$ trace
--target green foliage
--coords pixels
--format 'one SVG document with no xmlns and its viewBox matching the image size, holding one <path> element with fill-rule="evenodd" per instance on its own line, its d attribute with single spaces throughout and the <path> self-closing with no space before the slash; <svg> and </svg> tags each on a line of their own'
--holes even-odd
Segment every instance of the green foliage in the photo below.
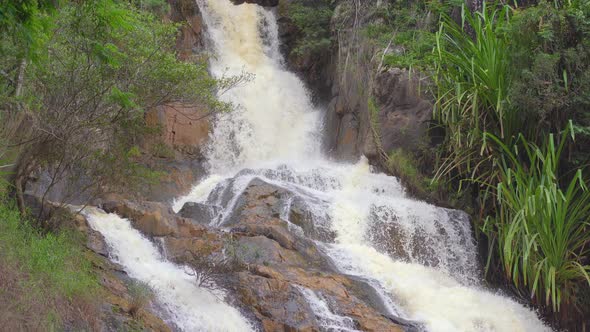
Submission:
<svg viewBox="0 0 590 332">
<path fill-rule="evenodd" d="M 294 3 L 289 5 L 287 10 L 289 16 L 302 35 L 293 51 L 298 56 L 306 54 L 315 55 L 323 53 L 331 47 L 332 43 L 330 27 L 330 21 L 332 17 L 333 11 L 328 2 L 323 0 L 311 5 L 306 5 L 299 3 Z"/>
<path fill-rule="evenodd" d="M 399 45 L 403 48 L 399 52 L 394 51 L 385 55 L 384 60 L 384 65 L 390 67 L 395 67 L 413 69 L 413 68 L 420 69 L 430 68 L 433 64 L 435 60 L 435 56 L 433 52 L 433 45 L 435 45 L 435 34 L 428 31 L 419 30 L 415 31 L 398 32 L 393 40 L 394 45 Z"/>
<path fill-rule="evenodd" d="M 82 241 L 75 232 L 66 230 L 57 234 L 49 233 L 41 233 L 27 220 L 21 217 L 13 202 L 3 198 L 0 207 L 0 230 L 0 247 L 3 253 L 3 258 L 15 262 L 29 274 L 30 280 L 24 281 L 35 290 L 47 295 L 64 295 L 69 298 L 76 295 L 91 294 L 96 291 L 98 285 L 91 272 L 89 262 L 83 259 L 82 246 Z"/>
<path fill-rule="evenodd" d="M 536 120 L 529 125 L 536 132 L 556 131 L 564 127 L 571 118 L 577 130 L 577 141 L 571 143 L 575 152 L 572 156 L 573 167 L 587 164 L 590 159 L 590 150 L 586 149 L 590 142 L 587 129 L 590 124 L 590 44 L 590 4 L 586 1 L 569 1 L 562 3 L 542 2 L 535 6 L 515 11 L 510 36 L 512 42 L 511 53 L 514 64 L 513 68 L 517 73 L 509 96 L 515 108 L 521 112 L 526 111 L 533 114 Z"/>
<path fill-rule="evenodd" d="M 433 27 L 429 20 L 432 5 L 424 2 L 395 1 L 375 8 L 370 22 L 363 30 L 365 37 L 372 41 L 383 53 L 383 66 L 425 70 L 431 67 L 434 61 L 433 48 L 435 44 L 435 34 L 431 31 Z"/>
<path fill-rule="evenodd" d="M 396 149 L 390 153 L 388 157 L 388 167 L 395 174 L 401 178 L 405 186 L 411 190 L 415 194 L 420 194 L 424 195 L 429 193 L 433 196 L 439 188 L 437 183 L 426 177 L 420 172 L 417 160 L 410 154 L 402 149 Z"/>
<path fill-rule="evenodd" d="M 8 199 L 3 195 L 0 199 L 0 250 L 2 254 L 0 258 L 0 268 L 6 273 L 10 269 L 17 270 L 18 274 L 24 276 L 19 279 L 17 287 L 24 292 L 17 298 L 12 298 L 8 303 L 4 302 L 5 310 L 20 310 L 27 313 L 30 306 L 40 306 L 47 311 L 47 317 L 42 319 L 48 324 L 52 322 L 56 327 L 64 323 L 56 310 L 64 309 L 51 307 L 64 300 L 69 301 L 84 299 L 90 303 L 99 290 L 99 284 L 91 270 L 90 262 L 84 258 L 83 243 L 79 234 L 72 231 L 64 230 L 58 233 L 43 233 L 36 229 L 26 217 L 22 217 L 12 200 Z M 34 312 L 38 315 L 44 312 Z"/>
<path fill-rule="evenodd" d="M 60 181 L 67 177 L 74 183 L 82 178 L 93 181 L 91 185 L 76 189 L 79 196 L 84 190 L 92 194 L 101 189 L 132 188 L 152 179 L 156 175 L 138 164 L 138 156 L 128 154 L 146 136 L 155 133 L 145 125 L 145 112 L 159 105 L 173 101 L 177 102 L 198 103 L 213 112 L 229 110 L 231 106 L 217 100 L 215 91 L 226 89 L 239 81 L 235 78 L 218 81 L 209 76 L 205 60 L 190 63 L 177 60 L 175 48 L 178 25 L 163 22 L 144 8 L 148 2 L 141 1 L 136 8 L 125 2 L 110 0 L 99 0 L 90 2 L 65 2 L 53 12 L 45 12 L 38 8 L 32 11 L 31 20 L 42 20 L 47 23 L 39 34 L 50 38 L 36 38 L 40 43 L 34 58 L 25 56 L 17 50 L 28 48 L 26 40 L 10 38 L 8 33 L 0 34 L 0 46 L 9 51 L 0 61 L 0 71 L 8 73 L 0 83 L 6 88 L 0 96 L 0 107 L 7 110 L 6 116 L 15 119 L 14 125 L 0 127 L 0 154 L 18 155 L 16 170 L 24 170 L 30 165 L 45 167 Z M 22 77 L 22 94 L 16 97 L 17 83 L 17 77 Z M 24 68 L 21 63 L 29 64 Z"/>
<path fill-rule="evenodd" d="M 500 9 L 488 8 L 484 5 L 482 12 L 471 13 L 463 7 L 462 18 L 463 25 L 457 23 L 449 15 L 443 15 L 440 29 L 436 37 L 436 52 L 437 56 L 435 81 L 437 89 L 437 99 L 435 105 L 434 116 L 444 127 L 447 133 L 446 152 L 448 156 L 439 170 L 438 177 L 446 176 L 454 172 L 477 181 L 490 182 L 493 175 L 494 154 L 488 149 L 483 149 L 484 133 L 489 132 L 505 140 L 510 140 L 520 129 L 525 117 L 522 113 L 517 113 L 510 107 L 508 97 L 511 79 L 511 65 L 509 49 L 509 39 L 505 32 L 509 25 L 510 12 L 508 6 Z"/>
<path fill-rule="evenodd" d="M 541 148 L 520 135 L 517 148 L 511 148 L 504 144 L 501 139 L 490 134 L 485 135 L 498 146 L 503 157 L 500 169 L 500 181 L 496 188 L 498 207 L 495 217 L 488 218 L 484 230 L 492 240 L 493 247 L 490 254 L 498 254 L 505 274 L 516 286 L 526 288 L 533 297 L 552 307 L 553 311 L 559 311 L 562 303 L 575 304 L 578 287 L 582 282 L 590 284 L 590 266 L 586 263 L 590 253 L 587 231 L 590 214 L 590 194 L 582 176 L 582 171 L 578 169 L 567 185 L 561 186 L 558 173 L 561 156 L 567 140 L 567 134 L 572 130 L 571 126 L 563 134 L 558 145 L 552 134 Z"/>
</svg>

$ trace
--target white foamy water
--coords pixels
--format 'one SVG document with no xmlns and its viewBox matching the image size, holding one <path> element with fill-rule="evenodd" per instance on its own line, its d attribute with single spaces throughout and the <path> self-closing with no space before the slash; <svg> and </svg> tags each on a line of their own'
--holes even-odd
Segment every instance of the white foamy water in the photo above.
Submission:
<svg viewBox="0 0 590 332">
<path fill-rule="evenodd" d="M 293 194 L 284 202 L 282 217 L 288 219 L 288 209 L 297 200 L 301 201 L 311 213 L 317 228 L 335 235 L 332 239 L 314 238 L 317 244 L 331 258 L 341 272 L 358 276 L 368 281 L 382 298 L 390 314 L 418 322 L 430 331 L 550 331 L 533 312 L 509 298 L 481 288 L 476 248 L 467 216 L 460 212 L 440 208 L 409 198 L 396 178 L 372 172 L 366 160 L 362 159 L 356 164 L 338 164 L 329 161 L 320 154 L 321 115 L 313 106 L 302 82 L 284 68 L 280 54 L 276 19 L 273 12 L 253 5 L 233 6 L 229 0 L 197 0 L 202 12 L 215 55 L 211 61 L 211 69 L 214 76 L 235 75 L 245 71 L 255 75 L 255 80 L 220 97 L 239 106 L 238 112 L 221 115 L 216 119 L 207 153 L 211 175 L 193 188 L 190 194 L 177 200 L 173 207 L 177 211 L 187 202 L 199 202 L 219 207 L 222 212 L 212 221 L 212 225 L 223 226 L 239 196 L 255 177 L 284 188 Z M 352 328 L 347 317 L 336 315 L 328 303 L 310 290 L 300 289 L 327 329 L 348 330 Z"/>
<path fill-rule="evenodd" d="M 223 302 L 221 293 L 214 293 L 209 290 L 197 286 L 195 276 L 189 273 L 189 269 L 174 264 L 168 261 L 161 255 L 156 246 L 130 225 L 129 221 L 114 214 L 109 214 L 97 209 L 88 209 L 85 213 L 92 228 L 100 232 L 109 246 L 113 260 L 123 266 L 130 277 L 145 283 L 153 290 L 158 303 L 165 312 L 164 316 L 171 323 L 184 331 L 225 331 L 229 332 L 240 331 L 252 331 L 253 329 L 249 322 L 242 316 L 238 310 Z"/>
<path fill-rule="evenodd" d="M 198 0 L 215 54 L 210 66 L 213 75 L 217 77 L 240 75 L 245 72 L 255 75 L 252 81 L 231 90 L 220 96 L 224 101 L 231 102 L 238 106 L 238 110 L 218 117 L 212 133 L 212 142 L 205 154 L 213 170 L 219 171 L 247 165 L 255 165 L 262 160 L 298 160 L 302 155 L 311 156 L 319 156 L 319 112 L 315 110 L 309 99 L 303 83 L 294 74 L 289 72 L 282 67 L 280 56 L 277 23 L 273 13 L 248 4 L 235 6 L 228 0 Z"/>
<path fill-rule="evenodd" d="M 329 331 L 350 332 L 356 332 L 359 331 L 353 328 L 355 324 L 352 318 L 336 314 L 332 312 L 327 302 L 312 290 L 301 286 L 295 286 L 301 292 L 315 314 L 317 320 L 318 320 L 321 327 Z"/>
</svg>

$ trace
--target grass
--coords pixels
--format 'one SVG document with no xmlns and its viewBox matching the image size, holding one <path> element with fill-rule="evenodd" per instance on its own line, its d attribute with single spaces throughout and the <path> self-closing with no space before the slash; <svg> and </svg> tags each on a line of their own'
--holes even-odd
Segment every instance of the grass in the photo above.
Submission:
<svg viewBox="0 0 590 332">
<path fill-rule="evenodd" d="M 58 233 L 41 233 L 27 220 L 22 218 L 12 200 L 2 197 L 0 204 L 0 324 L 10 330 L 61 330 L 67 321 L 82 322 L 86 325 L 78 328 L 87 328 L 93 325 L 96 321 L 94 298 L 99 288 L 98 282 L 91 271 L 90 263 L 85 259 L 81 240 L 75 231 L 62 231 Z"/>
<path fill-rule="evenodd" d="M 510 87 L 510 62 L 509 41 L 504 31 L 509 24 L 510 8 L 505 6 L 501 10 L 484 6 L 481 12 L 472 13 L 463 6 L 461 20 L 463 24 L 458 24 L 450 16 L 443 14 L 439 31 L 436 36 L 435 84 L 437 88 L 434 115 L 437 121 L 445 127 L 447 133 L 446 152 L 448 157 L 438 171 L 437 178 L 445 177 L 455 172 L 465 177 L 480 181 L 489 182 L 492 176 L 493 152 L 489 149 L 483 149 L 484 132 L 488 132 L 508 141 L 520 127 L 518 117 L 509 106 L 508 94 Z"/>
<path fill-rule="evenodd" d="M 484 230 L 492 240 L 492 249 L 490 255 L 497 254 L 506 276 L 516 287 L 527 290 L 536 302 L 551 308 L 554 312 L 558 312 L 564 303 L 568 306 L 577 307 L 577 294 L 580 286 L 586 283 L 590 285 L 588 258 L 590 254 L 587 231 L 590 224 L 590 193 L 584 181 L 581 169 L 563 186 L 558 175 L 559 163 L 567 138 L 568 131 L 564 132 L 558 144 L 552 134 L 543 146 L 539 146 L 526 140 L 521 136 L 519 140 L 519 149 L 507 147 L 498 137 L 487 135 L 499 148 L 504 157 L 500 169 L 501 181 L 495 188 L 498 205 L 498 210 L 495 217 L 488 218 Z"/>
<path fill-rule="evenodd" d="M 131 297 L 130 308 L 130 314 L 134 317 L 138 315 L 139 311 L 143 309 L 153 300 L 155 296 L 148 284 L 137 280 L 131 280 L 128 285 L 129 293 Z"/>
</svg>

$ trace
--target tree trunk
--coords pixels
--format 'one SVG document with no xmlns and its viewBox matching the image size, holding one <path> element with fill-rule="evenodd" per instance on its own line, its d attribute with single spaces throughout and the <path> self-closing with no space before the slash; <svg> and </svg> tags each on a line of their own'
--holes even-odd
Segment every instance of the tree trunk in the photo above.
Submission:
<svg viewBox="0 0 590 332">
<path fill-rule="evenodd" d="M 17 165 L 16 173 L 13 181 L 15 190 L 15 194 L 17 201 L 17 205 L 19 210 L 21 214 L 26 214 L 26 206 L 24 196 L 25 188 L 31 173 L 35 167 L 36 163 L 34 158 L 30 156 L 27 152 L 23 152 L 22 156 Z"/>
<path fill-rule="evenodd" d="M 18 74 L 15 91 L 15 97 L 19 98 L 22 94 L 23 87 L 24 83 L 25 73 L 27 65 L 27 61 L 26 58 L 23 58 L 19 66 Z"/>
</svg>

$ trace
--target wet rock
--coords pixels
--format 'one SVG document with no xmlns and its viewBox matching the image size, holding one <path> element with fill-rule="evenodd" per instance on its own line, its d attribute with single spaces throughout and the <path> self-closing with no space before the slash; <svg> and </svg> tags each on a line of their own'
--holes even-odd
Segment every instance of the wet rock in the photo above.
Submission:
<svg viewBox="0 0 590 332">
<path fill-rule="evenodd" d="M 209 224 L 218 213 L 220 208 L 213 206 L 200 203 L 189 202 L 184 204 L 182 208 L 178 214 L 183 217 L 192 219 L 201 224 Z"/>
<path fill-rule="evenodd" d="M 360 300 L 352 290 L 353 281 L 342 275 L 313 271 L 292 267 L 278 267 L 260 266 L 252 266 L 252 272 L 258 276 L 267 279 L 267 283 L 263 285 L 263 290 L 259 289 L 260 284 L 252 284 L 253 290 L 246 291 L 246 294 L 260 294 L 265 292 L 269 285 L 273 285 L 285 287 L 285 283 L 292 285 L 297 285 L 311 290 L 325 299 L 333 313 L 350 318 L 354 323 L 355 327 L 364 331 L 401 331 L 400 327 L 377 311 Z M 271 305 L 266 302 L 266 297 L 261 297 L 258 305 L 264 308 Z M 242 284 L 243 291 L 247 285 Z M 278 317 L 285 312 L 280 311 Z M 295 299 L 299 295 L 292 295 Z M 320 328 L 316 324 L 313 328 Z M 300 290 L 299 296 L 302 295 Z"/>
<path fill-rule="evenodd" d="M 142 202 L 138 203 L 129 201 L 112 201 L 103 203 L 102 207 L 106 212 L 115 213 L 131 221 L 135 228 L 150 236 L 165 236 L 173 234 L 176 228 L 173 222 L 173 211 L 167 206 L 162 203 L 152 202 Z"/>
<path fill-rule="evenodd" d="M 98 331 L 119 331 L 140 330 L 166 332 L 173 331 L 164 321 L 152 312 L 148 303 L 138 309 L 134 308 L 132 292 L 129 290 L 130 278 L 121 266 L 108 260 L 107 246 L 102 235 L 91 228 L 83 215 L 75 215 L 73 220 L 77 230 L 86 236 L 88 240 L 86 246 L 90 250 L 84 253 L 85 257 L 91 264 L 92 273 L 96 275 L 101 288 L 99 301 L 100 305 L 99 317 L 96 317 L 98 323 L 91 329 Z M 77 331 L 76 322 L 66 321 L 66 331 Z M 71 328 L 67 327 L 72 324 Z"/>
<path fill-rule="evenodd" d="M 238 291 L 241 301 L 248 306 L 254 309 L 255 315 L 261 322 L 264 331 L 272 332 L 277 331 L 318 331 L 318 326 L 313 311 L 301 293 L 287 281 L 263 277 L 245 272 L 241 272 L 238 276 L 240 286 Z"/>
<path fill-rule="evenodd" d="M 243 237 L 238 240 L 236 250 L 238 257 L 243 263 L 251 265 L 279 265 L 281 264 L 291 266 L 305 266 L 308 264 L 304 257 L 296 251 L 286 249 L 277 242 L 264 236 L 255 236 L 253 237 Z"/>
<path fill-rule="evenodd" d="M 208 232 L 207 226 L 196 224 L 192 219 L 184 218 L 174 213 L 169 205 L 157 202 L 135 202 L 123 200 L 117 201 L 108 201 L 103 203 L 101 207 L 107 212 L 111 213 L 115 213 L 130 220 L 133 226 L 145 234 L 152 237 L 158 237 L 173 236 L 179 238 L 186 238 L 202 236 Z"/>
<path fill-rule="evenodd" d="M 280 218 L 282 210 L 281 202 L 287 199 L 293 194 L 285 189 L 266 182 L 259 178 L 254 178 L 248 185 L 242 194 L 238 197 L 231 217 L 225 225 L 230 226 L 239 223 L 263 221 L 266 219 Z"/>
<path fill-rule="evenodd" d="M 416 152 L 420 146 L 426 144 L 428 123 L 432 118 L 432 103 L 420 92 L 427 87 L 419 88 L 419 74 L 412 75 L 405 69 L 394 68 L 381 72 L 376 76 L 373 94 L 379 111 L 378 120 L 380 131 L 381 145 L 385 152 L 389 153 L 397 148 L 401 148 L 408 152 Z"/>
<path fill-rule="evenodd" d="M 161 238 L 161 243 L 164 248 L 164 253 L 167 259 L 168 259 L 182 263 L 189 263 L 200 257 L 207 257 L 222 252 L 226 241 L 224 237 L 220 232 L 210 231 L 197 236 L 189 237 L 179 237 L 169 236 Z"/>
<path fill-rule="evenodd" d="M 306 237 L 328 243 L 333 243 L 337 235 L 330 227 L 331 222 L 330 217 L 326 212 L 328 208 L 326 204 L 318 201 L 314 202 L 316 206 L 316 210 L 310 206 L 311 202 L 305 200 L 300 197 L 296 197 L 292 199 L 289 209 L 289 221 L 293 224 L 299 226 L 302 230 Z M 321 212 L 318 207 L 324 207 Z"/>
<path fill-rule="evenodd" d="M 295 249 L 297 238 L 287 229 L 287 225 L 285 221 L 280 219 L 274 218 L 263 220 L 256 219 L 250 217 L 250 219 L 241 221 L 238 226 L 232 228 L 232 232 L 238 232 L 258 235 L 262 235 L 279 243 L 283 248 L 291 250 Z"/>
<path fill-rule="evenodd" d="M 257 4 L 261 6 L 268 7 L 274 7 L 278 5 L 279 1 L 280 0 L 231 0 L 234 4 L 239 5 L 244 3 Z"/>
<path fill-rule="evenodd" d="M 86 247 L 95 253 L 100 255 L 104 257 L 108 257 L 108 248 L 105 241 L 104 237 L 98 232 L 92 230 L 88 232 L 87 238 L 87 242 Z"/>
</svg>

